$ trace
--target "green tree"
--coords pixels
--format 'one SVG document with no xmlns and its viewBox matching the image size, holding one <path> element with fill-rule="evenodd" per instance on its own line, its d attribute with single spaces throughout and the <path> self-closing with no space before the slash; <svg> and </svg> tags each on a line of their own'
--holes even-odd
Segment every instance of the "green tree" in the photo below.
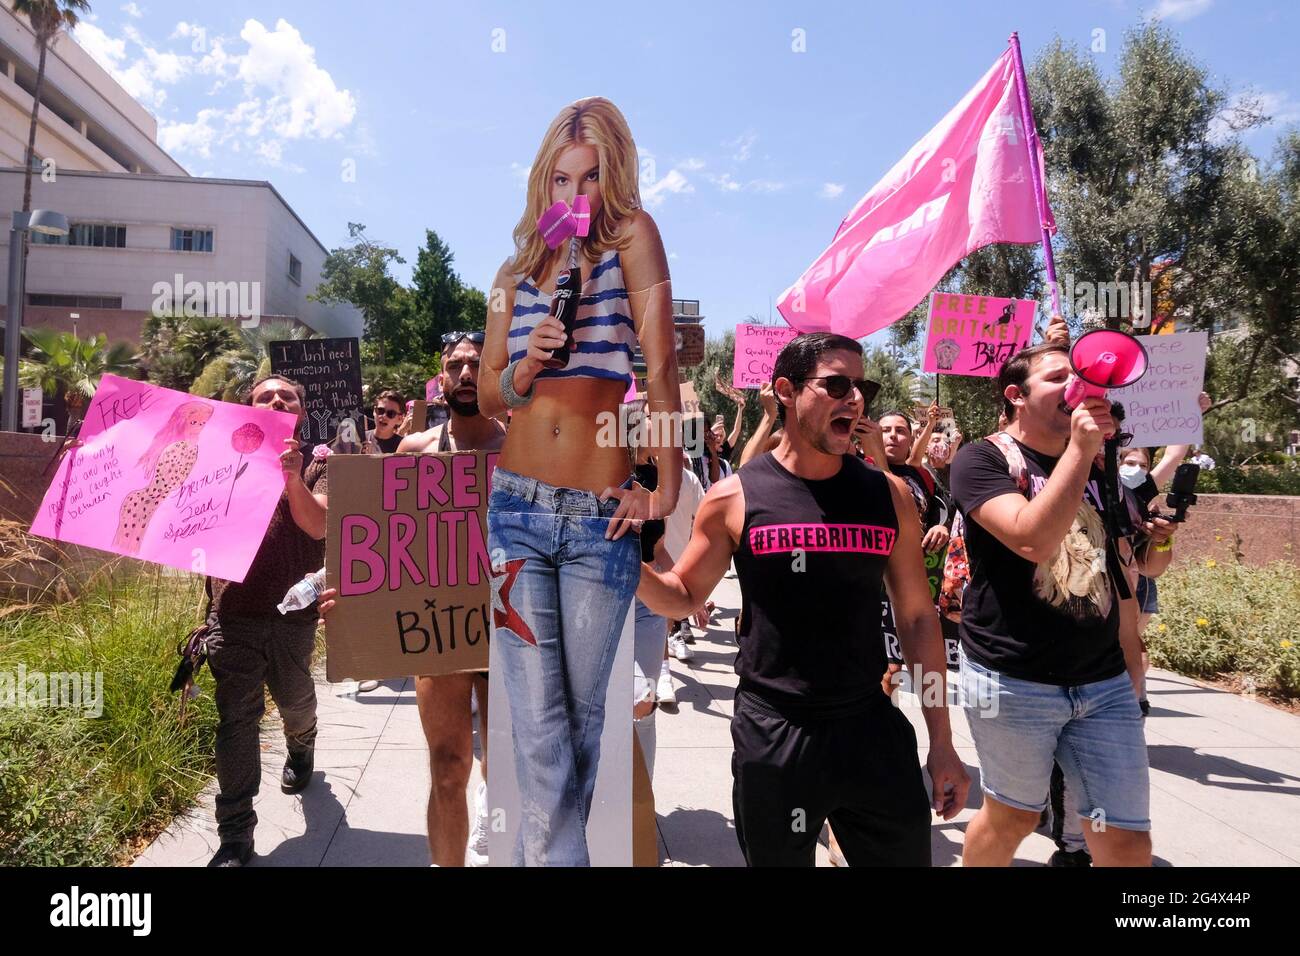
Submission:
<svg viewBox="0 0 1300 956">
<path fill-rule="evenodd" d="M 105 335 L 101 334 L 82 339 L 74 333 L 45 329 L 24 329 L 23 333 L 31 345 L 30 360 L 19 365 L 25 387 L 40 387 L 46 394 L 56 395 L 62 393 L 69 412 L 70 423 L 80 419 L 88 402 L 94 395 L 102 375 L 108 373 L 130 378 L 138 377 L 134 350 L 128 343 L 116 343 L 110 346 Z"/>
<path fill-rule="evenodd" d="M 277 341 L 310 339 L 320 337 L 307 327 L 289 322 L 273 321 L 260 323 L 253 327 L 239 330 L 239 341 L 236 347 L 220 354 L 205 366 L 190 388 L 191 394 L 231 401 L 243 401 L 255 380 L 271 373 L 270 343 Z"/>
<path fill-rule="evenodd" d="M 354 305 L 363 315 L 365 336 L 374 342 L 376 358 L 381 365 L 388 361 L 389 345 L 401 336 L 400 326 L 403 313 L 396 295 L 401 286 L 390 274 L 392 264 L 405 262 L 396 249 L 374 243 L 366 236 L 364 224 L 348 222 L 351 245 L 333 249 L 325 259 L 320 285 L 308 298 L 328 305 L 347 303 Z"/>
<path fill-rule="evenodd" d="M 26 16 L 31 25 L 38 48 L 38 66 L 25 157 L 24 191 L 22 211 L 27 212 L 31 210 L 31 188 L 36 134 L 44 82 L 48 48 L 55 43 L 63 30 L 75 28 L 79 20 L 79 14 L 89 13 L 91 8 L 87 0 L 13 0 L 13 12 Z"/>
</svg>

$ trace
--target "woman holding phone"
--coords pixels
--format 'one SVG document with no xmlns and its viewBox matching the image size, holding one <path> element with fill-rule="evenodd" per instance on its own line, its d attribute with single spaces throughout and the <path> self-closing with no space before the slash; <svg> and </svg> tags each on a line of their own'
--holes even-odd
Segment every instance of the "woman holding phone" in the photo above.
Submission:
<svg viewBox="0 0 1300 956">
<path fill-rule="evenodd" d="M 660 465 L 658 488 L 648 491 L 633 481 L 633 451 L 626 440 L 608 440 L 623 398 L 633 381 L 633 348 L 639 343 L 646 363 L 648 412 L 681 414 L 667 259 L 655 223 L 639 202 L 637 151 L 626 121 L 613 102 L 596 96 L 566 106 L 547 130 L 529 173 L 526 208 L 514 232 L 515 254 L 501 266 L 491 289 L 479 400 L 483 414 L 500 418 L 510 409 L 512 422 L 493 479 L 488 519 L 493 568 L 493 635 L 510 709 L 522 815 L 513 864 L 589 866 L 586 830 L 596 779 L 606 693 L 617 645 L 640 575 L 639 527 L 646 520 L 663 518 L 675 508 L 682 470 L 677 428 L 650 430 L 666 447 L 651 448 Z M 570 335 L 553 312 L 556 285 L 569 282 L 569 242 L 549 247 L 537 226 L 542 214 L 560 201 L 572 208 L 580 194 L 590 206 L 590 232 L 578 242 L 579 304 Z M 552 354 L 569 344 L 567 364 L 555 368 Z"/>
</svg>

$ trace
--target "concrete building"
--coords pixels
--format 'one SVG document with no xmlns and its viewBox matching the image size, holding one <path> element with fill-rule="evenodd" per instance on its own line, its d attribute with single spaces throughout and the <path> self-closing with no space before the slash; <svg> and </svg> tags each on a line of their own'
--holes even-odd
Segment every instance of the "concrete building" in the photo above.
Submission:
<svg viewBox="0 0 1300 956">
<path fill-rule="evenodd" d="M 32 208 L 54 209 L 68 216 L 73 232 L 55 244 L 33 242 L 28 254 L 24 324 L 106 334 L 111 341 L 138 341 L 143 320 L 155 309 L 192 310 L 211 315 L 294 319 L 327 336 L 361 336 L 363 319 L 355 308 L 309 302 L 328 252 L 269 182 L 192 177 L 157 144 L 157 120 L 68 36 L 64 35 L 48 50 L 35 147 Z M 0 168 L 0 253 L 7 262 L 9 212 L 22 208 L 23 168 L 38 57 L 35 39 L 25 19 L 0 6 Z M 7 301 L 7 271 L 0 267 L 0 301 Z"/>
</svg>

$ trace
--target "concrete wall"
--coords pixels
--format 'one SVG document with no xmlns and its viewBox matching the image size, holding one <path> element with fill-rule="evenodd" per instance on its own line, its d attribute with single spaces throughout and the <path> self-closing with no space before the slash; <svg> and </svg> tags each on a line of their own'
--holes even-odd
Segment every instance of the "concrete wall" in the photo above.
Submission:
<svg viewBox="0 0 1300 956">
<path fill-rule="evenodd" d="M 125 225 L 127 248 L 98 248 L 35 244 L 28 255 L 27 292 L 121 296 L 124 311 L 147 312 L 154 308 L 156 282 L 173 284 L 178 273 L 182 282 L 258 283 L 261 315 L 292 315 L 325 336 L 361 336 L 361 313 L 349 306 L 328 307 L 306 299 L 317 287 L 327 251 L 266 182 L 61 171 L 54 182 L 33 179 L 33 207 L 59 210 L 71 220 Z M 213 230 L 213 252 L 177 252 L 170 249 L 172 227 Z M 0 218 L 21 206 L 23 176 L 21 169 L 0 169 Z M 287 277 L 290 250 L 303 264 L 301 285 Z M 7 271 L 0 267 L 0 301 L 7 296 Z M 8 230 L 0 228 L 0 255 L 7 257 Z"/>
<path fill-rule="evenodd" d="M 1188 523 L 1176 533 L 1174 566 L 1188 562 L 1202 562 L 1211 558 L 1217 561 L 1232 561 L 1238 535 L 1244 563 L 1256 565 L 1282 560 L 1300 563 L 1300 497 L 1207 494 L 1198 496 L 1198 503 L 1190 509 Z M 1166 510 L 1161 499 L 1162 510 Z"/>
</svg>

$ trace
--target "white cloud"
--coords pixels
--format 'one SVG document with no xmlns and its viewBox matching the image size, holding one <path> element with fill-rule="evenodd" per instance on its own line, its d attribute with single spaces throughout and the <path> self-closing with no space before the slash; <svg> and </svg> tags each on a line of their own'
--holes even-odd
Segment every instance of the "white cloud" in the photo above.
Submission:
<svg viewBox="0 0 1300 956">
<path fill-rule="evenodd" d="M 1221 112 L 1211 120 L 1208 135 L 1211 142 L 1221 144 L 1233 138 L 1253 114 L 1261 114 L 1267 118 L 1260 126 L 1252 127 L 1251 133 L 1300 122 L 1300 103 L 1293 99 L 1288 92 L 1274 91 L 1248 90 L 1233 95 Z"/>
<path fill-rule="evenodd" d="M 698 171 L 704 168 L 706 164 L 703 160 L 693 157 L 689 157 L 678 164 L 680 168 L 689 171 Z"/>
<path fill-rule="evenodd" d="M 673 251 L 668 254 L 668 261 L 676 261 L 679 257 L 677 252 Z"/>
<path fill-rule="evenodd" d="M 845 188 L 844 184 L 827 182 L 822 185 L 818 194 L 820 198 L 827 199 L 833 199 L 839 197 L 843 192 Z"/>
<path fill-rule="evenodd" d="M 250 47 L 240 62 L 238 74 L 248 90 L 265 90 L 271 95 L 264 105 L 268 122 L 277 135 L 290 139 L 313 137 L 332 138 L 352 122 L 356 113 L 356 100 L 348 90 L 339 90 L 330 74 L 316 63 L 314 49 L 303 40 L 299 31 L 283 19 L 278 20 L 274 31 L 269 30 L 257 20 L 249 19 L 239 34 Z"/>
<path fill-rule="evenodd" d="M 724 192 L 732 192 L 739 191 L 743 188 L 742 184 L 734 180 L 730 173 L 725 172 L 719 175 L 711 175 L 706 178 Z"/>
<path fill-rule="evenodd" d="M 181 153 L 208 159 L 212 157 L 212 147 L 221 140 L 221 135 L 213 124 L 214 119 L 218 121 L 225 115 L 220 109 L 209 108 L 200 111 L 192 123 L 160 123 L 157 140 L 160 147 L 169 153 Z"/>
<path fill-rule="evenodd" d="M 754 132 L 746 132 L 736 139 L 724 144 L 735 151 L 732 158 L 738 162 L 744 162 L 749 159 L 753 148 L 758 138 Z"/>
<path fill-rule="evenodd" d="M 143 17 L 144 12 L 135 2 L 129 2 L 120 8 L 120 9 L 131 17 L 136 19 Z"/>
<path fill-rule="evenodd" d="M 786 184 L 782 182 L 764 179 L 755 179 L 746 184 L 746 188 L 750 191 L 764 193 L 775 193 L 783 190 Z"/>
<path fill-rule="evenodd" d="M 1159 0 L 1156 6 L 1147 12 L 1148 18 L 1158 20 L 1187 21 L 1205 12 L 1212 6 L 1213 0 Z"/>
<path fill-rule="evenodd" d="M 515 181 L 518 188 L 526 190 L 529 174 L 531 169 L 531 165 L 523 165 L 513 161 L 510 165 L 511 176 Z"/>
<path fill-rule="evenodd" d="M 656 208 L 663 203 L 669 194 L 690 193 L 694 191 L 694 187 L 678 168 L 674 168 L 657 181 L 641 188 L 641 195 L 643 203 L 647 208 Z"/>
<path fill-rule="evenodd" d="M 133 25 L 128 24 L 123 30 L 124 37 L 110 37 L 100 26 L 83 21 L 75 29 L 73 35 L 77 43 L 118 82 L 129 95 L 148 106 L 158 109 L 166 100 L 166 90 L 161 87 L 173 85 L 190 73 L 194 65 L 193 57 L 155 50 Z M 142 55 L 128 61 L 127 49 L 128 41 L 139 50 Z"/>
</svg>

